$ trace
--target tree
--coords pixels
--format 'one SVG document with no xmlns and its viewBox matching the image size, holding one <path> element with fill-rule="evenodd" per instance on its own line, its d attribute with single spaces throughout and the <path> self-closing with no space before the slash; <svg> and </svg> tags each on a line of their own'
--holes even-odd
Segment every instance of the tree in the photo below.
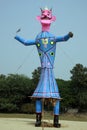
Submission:
<svg viewBox="0 0 87 130">
<path fill-rule="evenodd" d="M 69 81 L 67 81 L 60 79 L 56 79 L 59 89 L 59 92 L 62 99 L 61 102 L 61 110 L 62 112 L 66 112 L 68 109 L 69 107 L 70 109 L 73 99 L 72 98 L 70 85 L 71 83 L 70 79 Z"/>
<path fill-rule="evenodd" d="M 0 111 L 3 112 L 20 112 L 20 109 L 23 103 L 28 102 L 29 102 L 29 100 L 28 96 L 31 96 L 32 93 L 30 92 L 32 92 L 31 85 L 32 87 L 31 82 L 31 78 L 30 80 L 27 76 L 15 74 L 10 74 L 6 77 L 0 76 Z"/>
<path fill-rule="evenodd" d="M 87 109 L 87 67 L 85 67 L 81 64 L 76 64 L 76 66 L 70 71 L 72 75 L 71 78 L 72 91 L 72 95 L 74 99 L 74 101 L 73 106 L 78 107 L 79 111 L 82 111 L 83 109 Z"/>
<path fill-rule="evenodd" d="M 32 74 L 32 80 L 33 86 L 35 89 L 38 83 L 40 78 L 41 68 L 42 67 L 39 67 L 33 71 Z"/>
<path fill-rule="evenodd" d="M 41 71 L 41 67 L 39 67 L 33 71 L 32 74 L 32 79 L 37 80 L 39 80 Z"/>
</svg>

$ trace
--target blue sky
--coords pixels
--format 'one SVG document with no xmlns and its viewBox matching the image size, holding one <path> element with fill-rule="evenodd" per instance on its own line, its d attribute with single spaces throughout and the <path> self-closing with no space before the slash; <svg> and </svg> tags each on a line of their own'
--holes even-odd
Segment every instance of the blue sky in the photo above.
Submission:
<svg viewBox="0 0 87 130">
<path fill-rule="evenodd" d="M 27 46 L 29 47 L 24 46 L 15 40 L 14 37 L 16 34 L 16 30 L 21 27 L 21 32 L 18 34 L 26 39 L 35 39 L 36 35 L 41 31 L 41 27 L 40 23 L 36 20 L 36 16 L 41 14 L 40 13 L 40 7 L 44 8 L 46 6 L 53 9 L 53 13 L 56 17 L 56 21 L 51 25 L 50 32 L 54 34 L 56 36 L 62 36 L 66 34 L 70 31 L 74 32 L 74 37 L 68 41 L 64 42 L 58 43 L 56 51 L 56 55 L 54 69 L 55 77 L 57 78 L 61 78 L 65 80 L 66 80 L 70 79 L 71 73 L 70 75 L 70 70 L 78 63 L 82 64 L 82 65 L 87 67 L 87 57 L 86 59 L 87 53 L 87 23 L 87 0 L 36 0 L 0 0 L 0 74 L 4 74 L 6 75 L 11 73 L 15 74 L 16 73 L 20 74 L 24 74 L 30 77 L 33 70 L 37 68 L 40 64 L 39 58 L 36 47 L 34 46 Z"/>
</svg>

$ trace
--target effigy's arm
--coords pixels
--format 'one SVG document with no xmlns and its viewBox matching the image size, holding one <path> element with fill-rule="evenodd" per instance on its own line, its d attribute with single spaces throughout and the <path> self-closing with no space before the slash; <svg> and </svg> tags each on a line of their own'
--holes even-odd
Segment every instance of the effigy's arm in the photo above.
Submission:
<svg viewBox="0 0 87 130">
<path fill-rule="evenodd" d="M 56 37 L 55 40 L 56 42 L 60 42 L 70 40 L 68 39 L 73 37 L 73 33 L 71 32 L 70 31 L 67 35 L 59 37 Z"/>
<path fill-rule="evenodd" d="M 14 37 L 16 40 L 27 46 L 31 45 L 35 45 L 35 40 L 26 40 L 23 38 L 17 35 L 17 36 Z"/>
</svg>

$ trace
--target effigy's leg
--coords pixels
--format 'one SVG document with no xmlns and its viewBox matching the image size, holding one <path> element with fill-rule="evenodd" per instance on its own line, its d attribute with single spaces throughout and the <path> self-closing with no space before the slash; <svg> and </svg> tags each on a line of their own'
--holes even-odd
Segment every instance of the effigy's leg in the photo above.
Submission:
<svg viewBox="0 0 87 130">
<path fill-rule="evenodd" d="M 36 121 L 35 125 L 36 127 L 41 126 L 41 122 L 42 114 L 42 103 L 41 99 L 37 99 L 36 102 Z"/>
<path fill-rule="evenodd" d="M 60 127 L 61 125 L 59 123 L 59 114 L 60 106 L 60 102 L 61 101 L 57 100 L 55 105 L 54 108 L 54 122 L 53 123 L 54 127 Z"/>
</svg>

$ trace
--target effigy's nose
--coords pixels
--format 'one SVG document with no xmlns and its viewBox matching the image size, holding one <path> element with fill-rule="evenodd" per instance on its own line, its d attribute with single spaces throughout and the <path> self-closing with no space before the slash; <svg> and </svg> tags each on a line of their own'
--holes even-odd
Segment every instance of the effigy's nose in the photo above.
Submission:
<svg viewBox="0 0 87 130">
<path fill-rule="evenodd" d="M 47 12 L 46 13 L 45 11 L 44 16 L 47 16 Z"/>
</svg>

